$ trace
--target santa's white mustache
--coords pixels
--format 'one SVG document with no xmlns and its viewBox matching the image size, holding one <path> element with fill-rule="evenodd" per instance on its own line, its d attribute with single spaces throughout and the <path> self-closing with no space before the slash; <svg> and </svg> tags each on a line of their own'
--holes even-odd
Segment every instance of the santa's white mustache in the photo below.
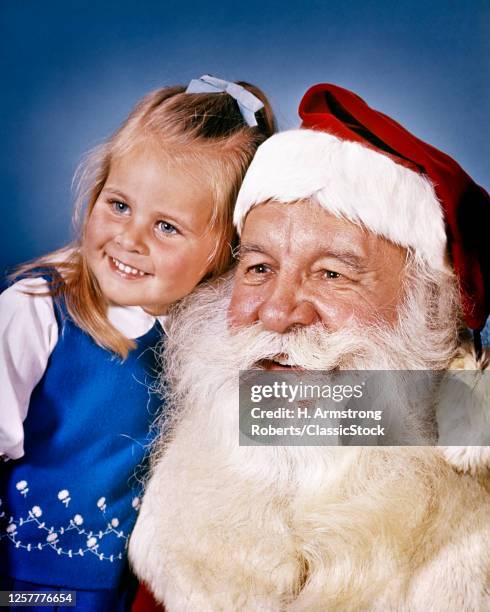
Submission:
<svg viewBox="0 0 490 612">
<path fill-rule="evenodd" d="M 298 328 L 286 333 L 279 333 L 266 330 L 259 322 L 252 326 L 241 329 L 231 329 L 228 333 L 225 351 L 228 361 L 231 357 L 235 362 L 235 367 L 239 369 L 251 369 L 263 366 L 263 361 L 268 360 L 306 370 L 328 370 L 351 367 L 360 359 L 372 356 L 376 347 L 364 328 L 363 333 L 355 324 L 336 332 L 329 331 L 324 325 L 319 323 L 312 326 Z"/>
</svg>

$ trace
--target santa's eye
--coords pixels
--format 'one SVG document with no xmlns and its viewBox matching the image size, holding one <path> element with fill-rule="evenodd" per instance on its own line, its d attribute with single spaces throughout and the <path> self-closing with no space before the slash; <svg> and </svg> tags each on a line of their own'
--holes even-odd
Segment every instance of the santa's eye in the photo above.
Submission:
<svg viewBox="0 0 490 612">
<path fill-rule="evenodd" d="M 341 277 L 341 274 L 337 272 L 330 270 L 324 270 L 323 273 L 324 278 L 330 280 L 337 279 Z"/>
<path fill-rule="evenodd" d="M 270 267 L 265 264 L 261 263 L 257 264 L 247 267 L 246 271 L 247 273 L 258 274 L 265 274 L 269 272 L 270 271 Z"/>
</svg>

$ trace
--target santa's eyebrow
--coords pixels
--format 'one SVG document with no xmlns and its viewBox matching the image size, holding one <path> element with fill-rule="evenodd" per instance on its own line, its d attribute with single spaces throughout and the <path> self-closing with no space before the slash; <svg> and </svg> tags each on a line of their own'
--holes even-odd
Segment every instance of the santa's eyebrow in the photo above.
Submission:
<svg viewBox="0 0 490 612">
<path fill-rule="evenodd" d="M 317 259 L 325 258 L 325 257 L 337 259 L 338 260 L 353 270 L 360 273 L 365 271 L 366 269 L 363 258 L 349 250 L 328 248 L 326 249 L 322 249 L 318 254 Z"/>
<path fill-rule="evenodd" d="M 267 254 L 266 252 L 260 245 L 251 243 L 252 244 L 245 244 L 241 243 L 234 249 L 233 254 L 234 258 L 240 260 L 244 256 L 251 253 L 257 253 L 265 255 Z"/>
</svg>

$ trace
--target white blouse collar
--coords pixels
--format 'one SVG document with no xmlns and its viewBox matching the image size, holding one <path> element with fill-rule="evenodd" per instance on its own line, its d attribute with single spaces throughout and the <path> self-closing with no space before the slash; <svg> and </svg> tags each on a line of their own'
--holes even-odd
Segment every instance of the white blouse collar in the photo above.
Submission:
<svg viewBox="0 0 490 612">
<path fill-rule="evenodd" d="M 144 335 L 154 326 L 156 320 L 158 320 L 165 332 L 165 323 L 168 317 L 164 315 L 156 317 L 147 313 L 140 306 L 108 306 L 107 316 L 109 320 L 115 328 L 128 338 L 134 339 Z"/>
</svg>

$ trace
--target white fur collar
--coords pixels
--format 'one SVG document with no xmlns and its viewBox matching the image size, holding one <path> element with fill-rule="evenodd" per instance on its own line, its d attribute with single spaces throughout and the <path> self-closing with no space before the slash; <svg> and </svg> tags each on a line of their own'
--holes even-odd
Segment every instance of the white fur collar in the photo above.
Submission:
<svg viewBox="0 0 490 612">
<path fill-rule="evenodd" d="M 457 470 L 475 475 L 490 470 L 490 446 L 442 446 L 441 450 L 446 460 Z M 490 369 L 490 349 L 484 349 L 482 356 L 478 360 L 472 346 L 466 344 L 450 365 L 450 370 L 480 370 L 484 371 Z M 474 390 L 484 400 L 480 403 L 484 406 L 484 413 L 475 416 L 475 420 L 479 425 L 481 432 L 488 431 L 490 427 L 490 376 L 481 376 Z"/>
</svg>

